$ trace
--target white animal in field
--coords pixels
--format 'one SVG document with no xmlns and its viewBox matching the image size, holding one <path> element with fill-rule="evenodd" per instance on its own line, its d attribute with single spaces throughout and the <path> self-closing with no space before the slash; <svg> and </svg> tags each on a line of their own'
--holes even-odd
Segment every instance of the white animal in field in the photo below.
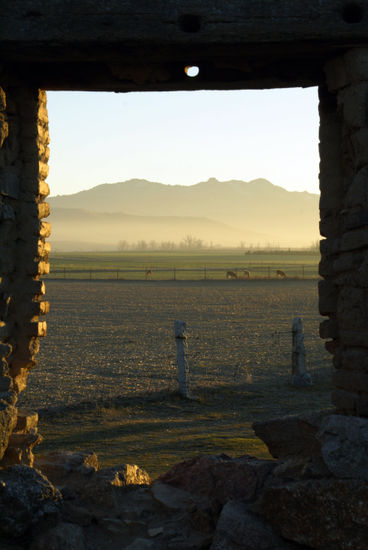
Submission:
<svg viewBox="0 0 368 550">
<path fill-rule="evenodd" d="M 236 279 L 238 278 L 237 274 L 233 271 L 227 271 L 226 274 L 226 278 L 229 279 Z"/>
<path fill-rule="evenodd" d="M 286 273 L 284 271 L 280 270 L 276 270 L 276 272 L 277 278 L 284 279 L 288 278 L 287 277 Z"/>
</svg>

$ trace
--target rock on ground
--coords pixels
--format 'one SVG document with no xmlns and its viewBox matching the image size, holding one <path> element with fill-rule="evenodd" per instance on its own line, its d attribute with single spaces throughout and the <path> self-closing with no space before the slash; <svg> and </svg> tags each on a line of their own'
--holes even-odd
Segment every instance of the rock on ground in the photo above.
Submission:
<svg viewBox="0 0 368 550">
<path fill-rule="evenodd" d="M 229 501 L 222 510 L 216 529 L 212 544 L 209 550 L 275 550 L 299 548 L 299 545 L 289 544 L 278 536 L 269 524 L 261 518 L 251 513 L 243 502 L 237 501 Z"/>
<path fill-rule="evenodd" d="M 22 535 L 42 519 L 54 517 L 58 515 L 58 505 L 61 500 L 61 493 L 39 472 L 30 467 L 23 465 L 17 465 L 0 471 L 0 535 L 16 537 Z"/>
<path fill-rule="evenodd" d="M 331 478 L 327 480 L 311 480 L 285 484 L 278 486 L 266 488 L 264 494 L 256 506 L 256 510 L 267 519 L 270 523 L 283 537 L 319 550 L 368 550 L 368 482 L 353 480 L 339 480 Z"/>
<path fill-rule="evenodd" d="M 339 415 L 330 415 L 322 421 L 317 437 L 321 444 L 321 452 L 324 462 L 329 470 L 335 477 L 344 478 L 362 479 L 368 482 L 368 419 L 356 417 Z"/>
<path fill-rule="evenodd" d="M 322 421 L 325 416 L 331 413 L 331 411 L 323 411 L 309 414 L 290 416 L 254 423 L 253 428 L 256 434 L 267 446 L 271 455 L 275 458 L 284 458 L 290 456 L 310 456 L 320 454 L 320 441 L 315 437 L 318 431 Z"/>
<path fill-rule="evenodd" d="M 85 550 L 86 546 L 83 530 L 80 526 L 69 523 L 60 523 L 54 527 L 39 534 L 33 541 L 30 547 L 30 550 Z"/>
<path fill-rule="evenodd" d="M 162 482 L 185 490 L 195 495 L 206 497 L 223 506 L 229 499 L 242 499 L 253 500 L 276 464 L 273 460 L 261 460 L 247 455 L 237 458 L 232 458 L 226 455 L 204 455 L 179 463 L 158 479 Z"/>
</svg>

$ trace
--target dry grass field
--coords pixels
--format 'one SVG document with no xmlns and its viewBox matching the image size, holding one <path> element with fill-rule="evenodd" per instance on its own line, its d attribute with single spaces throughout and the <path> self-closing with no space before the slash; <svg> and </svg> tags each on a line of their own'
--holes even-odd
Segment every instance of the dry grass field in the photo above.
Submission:
<svg viewBox="0 0 368 550">
<path fill-rule="evenodd" d="M 40 431 L 46 439 L 37 452 L 58 448 L 96 450 L 103 465 L 133 462 L 147 469 L 154 477 L 174 463 L 198 453 L 254 454 L 267 457 L 266 448 L 255 438 L 250 426 L 256 420 L 329 407 L 331 361 L 318 335 L 317 280 L 225 281 L 140 281 L 54 281 L 47 282 L 47 295 L 52 307 L 48 320 L 48 337 L 42 342 L 38 367 L 30 374 L 28 387 L 22 397 L 22 404 L 40 410 Z M 199 398 L 195 401 L 183 401 L 176 394 L 175 344 L 173 328 L 174 319 L 186 320 L 188 328 L 192 393 Z M 310 388 L 296 389 L 290 385 L 291 325 L 295 315 L 303 319 L 308 368 L 315 383 Z"/>
</svg>

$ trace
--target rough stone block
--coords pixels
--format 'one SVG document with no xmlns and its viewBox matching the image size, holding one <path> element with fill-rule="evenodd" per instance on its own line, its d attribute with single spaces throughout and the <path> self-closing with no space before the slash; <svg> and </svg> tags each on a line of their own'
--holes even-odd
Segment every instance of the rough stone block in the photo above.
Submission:
<svg viewBox="0 0 368 550">
<path fill-rule="evenodd" d="M 32 450 L 34 446 L 42 442 L 42 437 L 36 433 L 13 433 L 10 435 L 8 446 L 0 463 L 0 467 L 4 468 L 18 464 L 22 464 L 33 467 L 34 461 L 34 456 Z"/>
<path fill-rule="evenodd" d="M 367 546 L 368 520 L 368 483 L 362 480 L 338 480 L 332 478 L 328 480 L 320 480 L 300 481 L 267 488 L 257 507 L 257 511 L 268 520 L 278 533 L 287 539 L 309 547 L 321 550 L 366 550 Z"/>
<path fill-rule="evenodd" d="M 38 338 L 36 337 L 31 338 L 27 337 L 28 338 L 23 338 L 18 341 L 16 349 L 16 357 L 21 360 L 25 360 L 27 361 L 33 358 L 39 351 L 40 344 Z"/>
<path fill-rule="evenodd" d="M 352 182 L 347 191 L 346 198 L 346 203 L 348 207 L 359 207 L 368 208 L 368 166 L 363 166 L 354 177 Z"/>
<path fill-rule="evenodd" d="M 3 145 L 5 141 L 9 134 L 9 128 L 6 116 L 4 113 L 0 113 L 0 147 L 3 147 Z"/>
<path fill-rule="evenodd" d="M 49 168 L 47 163 L 39 161 L 37 156 L 37 159 L 26 161 L 24 163 L 24 173 L 26 178 L 44 179 L 45 180 L 47 179 L 49 172 Z"/>
<path fill-rule="evenodd" d="M 158 481 L 189 492 L 194 495 L 208 499 L 212 502 L 224 504 L 231 499 L 240 499 L 251 500 L 255 498 L 259 487 L 263 485 L 265 480 L 275 466 L 274 461 L 257 459 L 246 455 L 238 458 L 232 458 L 226 455 L 216 455 L 198 456 L 175 465 L 172 469 L 161 476 Z"/>
<path fill-rule="evenodd" d="M 321 277 L 330 278 L 334 276 L 335 272 L 333 268 L 333 259 L 330 258 L 326 256 L 322 256 L 320 261 L 318 270 Z"/>
<path fill-rule="evenodd" d="M 13 255 L 10 255 L 6 249 L 5 251 L 3 247 L 0 247 L 0 273 L 4 275 L 8 275 L 14 272 L 16 268 L 16 267 Z"/>
<path fill-rule="evenodd" d="M 321 236 L 328 237 L 338 237 L 341 232 L 340 225 L 341 221 L 340 217 L 334 214 L 329 215 L 324 215 L 319 224 Z"/>
<path fill-rule="evenodd" d="M 339 102 L 342 104 L 344 121 L 347 126 L 354 129 L 363 128 L 368 125 L 368 82 L 360 82 L 360 83 L 349 86 L 339 93 Z"/>
<path fill-rule="evenodd" d="M 0 194 L 15 199 L 19 199 L 20 189 L 20 185 L 19 176 L 12 170 L 9 169 L 4 171 L 0 175 Z"/>
<path fill-rule="evenodd" d="M 6 109 L 6 95 L 4 89 L 0 87 L 0 111 L 5 111 Z"/>
<path fill-rule="evenodd" d="M 40 530 L 35 536 L 30 550 L 85 550 L 88 548 L 82 526 L 73 523 L 61 522 L 54 526 L 50 527 L 45 530 Z M 145 550 L 145 546 L 136 546 L 136 549 Z M 151 546 L 146 548 L 152 548 Z"/>
<path fill-rule="evenodd" d="M 368 164 L 368 128 L 362 128 L 354 132 L 351 136 L 351 141 L 353 149 L 354 155 L 354 163 L 355 167 L 359 169 Z"/>
<path fill-rule="evenodd" d="M 338 294 L 338 288 L 331 281 L 323 280 L 318 282 L 319 298 L 319 310 L 322 315 L 327 315 L 336 312 L 337 308 Z"/>
<path fill-rule="evenodd" d="M 345 390 L 349 392 L 358 393 L 366 393 L 368 397 L 368 374 L 359 372 L 347 371 L 340 369 L 334 372 L 332 376 L 332 380 L 335 387 Z"/>
<path fill-rule="evenodd" d="M 45 283 L 43 281 L 35 279 L 28 279 L 28 277 L 26 281 L 22 280 L 22 283 L 20 283 L 24 286 L 22 288 L 24 297 L 25 296 L 37 296 L 41 298 L 45 293 L 46 291 Z"/>
<path fill-rule="evenodd" d="M 0 342 L 0 357 L 5 358 L 9 357 L 12 351 L 12 347 L 10 344 L 2 342 Z"/>
<path fill-rule="evenodd" d="M 354 211 L 350 211 L 344 214 L 342 221 L 343 231 L 345 232 L 349 230 L 362 228 L 363 227 L 368 226 L 368 210 L 363 208 L 357 209 L 355 207 Z"/>
<path fill-rule="evenodd" d="M 340 252 L 341 240 L 340 238 L 329 238 L 325 239 L 320 240 L 320 249 L 322 256 L 328 256 L 337 254 Z"/>
<path fill-rule="evenodd" d="M 47 222 L 41 222 L 39 233 L 40 237 L 43 238 L 48 238 L 51 234 L 51 224 Z"/>
<path fill-rule="evenodd" d="M 39 321 L 37 322 L 32 322 L 27 325 L 26 331 L 28 336 L 37 337 L 42 337 L 46 336 L 47 332 L 47 325 L 46 321 Z"/>
<path fill-rule="evenodd" d="M 344 55 L 345 65 L 347 70 L 349 82 L 359 82 L 368 80 L 368 54 L 366 48 L 355 48 L 350 50 Z"/>
<path fill-rule="evenodd" d="M 27 262 L 26 270 L 28 274 L 35 276 L 37 275 L 41 275 L 48 274 L 50 271 L 50 265 L 48 262 L 33 260 Z"/>
<path fill-rule="evenodd" d="M 41 219 L 49 216 L 50 212 L 50 207 L 49 203 L 43 202 L 30 202 L 22 201 L 20 211 L 20 215 L 29 218 L 34 218 Z"/>
<path fill-rule="evenodd" d="M 346 346 L 359 347 L 364 347 L 368 348 L 368 330 L 350 330 L 339 328 L 339 335 L 342 345 Z"/>
<path fill-rule="evenodd" d="M 262 550 L 283 548 L 284 542 L 273 530 L 271 526 L 260 517 L 250 513 L 246 505 L 242 502 L 234 501 L 229 501 L 223 508 L 217 524 L 212 544 L 209 550 L 238 550 L 242 548 L 246 548 L 246 550 Z"/>
<path fill-rule="evenodd" d="M 336 407 L 338 413 L 364 417 L 368 417 L 368 395 L 360 395 L 342 390 L 339 389 L 332 392 L 331 398 L 332 402 Z"/>
<path fill-rule="evenodd" d="M 36 454 L 35 461 L 35 467 L 50 479 L 52 483 L 58 486 L 67 486 L 73 489 L 76 487 L 82 487 L 86 484 L 86 479 L 98 470 L 98 459 L 96 454 L 91 452 L 55 451 L 41 455 Z"/>
<path fill-rule="evenodd" d="M 15 220 L 16 215 L 13 207 L 7 204 L 2 204 L 4 205 L 0 205 L 0 220 Z"/>
<path fill-rule="evenodd" d="M 340 291 L 338 295 L 337 308 L 337 316 L 340 328 L 350 330 L 357 329 L 357 330 L 366 329 L 368 317 L 368 292 L 366 289 L 356 288 L 348 286 L 344 286 Z"/>
<path fill-rule="evenodd" d="M 345 349 L 341 350 L 338 356 L 338 364 L 342 369 L 350 371 L 363 372 L 368 373 L 368 350 L 360 349 Z"/>
<path fill-rule="evenodd" d="M 0 392 L 8 392 L 11 388 L 12 390 L 13 381 L 12 383 L 12 378 L 8 376 L 0 376 Z"/>
<path fill-rule="evenodd" d="M 343 88 L 349 84 L 351 76 L 348 73 L 346 63 L 343 58 L 339 57 L 331 60 L 326 63 L 325 68 L 326 81 L 328 86 L 329 91 L 335 91 Z"/>
<path fill-rule="evenodd" d="M 17 419 L 17 409 L 13 405 L 9 405 L 8 403 L 0 401 L 0 461 L 4 455 L 5 451 L 8 445 L 9 439 L 12 432 L 16 425 Z"/>
<path fill-rule="evenodd" d="M 19 433 L 26 433 L 33 429 L 37 428 L 38 422 L 38 413 L 34 411 L 27 409 L 18 409 L 17 418 L 17 423 L 14 429 Z"/>
<path fill-rule="evenodd" d="M 319 204 L 320 208 L 324 210 L 331 209 L 336 210 L 341 209 L 343 202 L 344 197 L 343 192 L 343 180 L 341 176 L 323 174 L 321 172 L 320 179 L 320 188 L 321 192 Z"/>
<path fill-rule="evenodd" d="M 61 495 L 41 473 L 27 466 L 22 465 L 18 465 L 0 471 L 0 512 L 1 516 L 0 529 L 0 533 L 1 537 L 8 536 L 15 538 L 24 534 L 33 526 L 43 519 L 47 522 L 52 517 L 57 515 L 58 509 L 58 505 L 61 500 Z"/>
<path fill-rule="evenodd" d="M 321 443 L 321 451 L 323 459 L 328 469 L 335 477 L 344 479 L 362 479 L 368 482 L 368 419 L 356 417 L 339 415 L 332 415 L 323 419 L 319 430 L 316 436 Z"/>
<path fill-rule="evenodd" d="M 36 302 L 31 302 L 30 307 L 30 312 L 32 316 L 34 316 L 45 315 L 49 313 L 50 309 L 50 303 L 47 301 L 38 301 Z"/>
<path fill-rule="evenodd" d="M 336 319 L 330 319 L 324 321 L 320 323 L 319 330 L 319 334 L 322 339 L 333 338 L 337 338 L 339 334 L 338 325 Z"/>
<path fill-rule="evenodd" d="M 8 338 L 9 334 L 9 329 L 6 323 L 2 321 L 0 321 L 0 340 L 5 340 Z"/>
<path fill-rule="evenodd" d="M 368 228 L 363 228 L 359 229 L 351 230 L 343 234 L 341 241 L 341 251 L 350 251 L 359 249 L 364 248 L 368 246 Z"/>
<path fill-rule="evenodd" d="M 24 200 L 32 202 L 38 197 L 42 199 L 46 198 L 50 194 L 50 190 L 48 184 L 43 180 L 39 178 L 31 178 L 23 177 L 22 180 L 22 188 L 21 192 L 20 197 Z"/>
<path fill-rule="evenodd" d="M 349 252 L 341 254 L 337 259 L 332 262 L 334 272 L 339 273 L 351 270 L 354 270 L 359 268 L 364 258 L 364 253 L 361 251 L 356 251 L 354 252 Z"/>
<path fill-rule="evenodd" d="M 256 434 L 267 446 L 271 455 L 275 458 L 282 458 L 292 456 L 311 456 L 320 454 L 320 446 L 319 442 L 315 437 L 323 418 L 332 411 L 321 411 L 323 412 L 294 416 L 288 416 L 267 421 L 257 422 L 253 423 L 253 428 Z"/>
</svg>

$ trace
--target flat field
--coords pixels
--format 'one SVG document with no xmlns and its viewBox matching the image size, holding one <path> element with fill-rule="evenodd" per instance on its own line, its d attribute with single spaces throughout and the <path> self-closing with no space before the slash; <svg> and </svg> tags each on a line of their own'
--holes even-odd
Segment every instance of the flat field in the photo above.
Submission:
<svg viewBox="0 0 368 550">
<path fill-rule="evenodd" d="M 330 359 L 318 335 L 317 280 L 169 281 L 70 281 L 49 280 L 47 284 L 47 295 L 52 307 L 48 319 L 48 336 L 41 344 L 38 365 L 30 375 L 27 389 L 21 397 L 22 404 L 40 410 L 40 432 L 46 439 L 37 452 L 58 448 L 96 450 L 103 465 L 133 462 L 147 469 L 154 478 L 174 463 L 198 453 L 227 453 L 231 455 L 252 454 L 268 457 L 267 450 L 251 431 L 251 423 L 256 420 L 330 407 Z M 312 387 L 295 389 L 290 385 L 291 325 L 294 316 L 301 316 L 304 326 L 307 364 L 314 383 Z M 173 326 L 175 318 L 185 320 L 189 329 L 188 347 L 192 393 L 198 400 L 186 401 L 178 398 L 175 360 L 176 354 Z"/>
<path fill-rule="evenodd" d="M 51 257 L 51 271 L 50 278 L 77 279 L 101 279 L 144 280 L 147 269 L 152 271 L 150 278 L 154 280 L 182 280 L 225 279 L 227 270 L 235 271 L 241 278 L 244 268 L 250 272 L 252 278 L 275 278 L 277 268 L 285 271 L 288 277 L 297 278 L 305 278 L 318 277 L 318 270 L 319 254 L 311 251 L 285 251 L 225 250 L 174 251 L 169 252 L 151 251 L 131 251 L 98 253 L 94 252 L 88 253 L 53 253 Z"/>
</svg>

